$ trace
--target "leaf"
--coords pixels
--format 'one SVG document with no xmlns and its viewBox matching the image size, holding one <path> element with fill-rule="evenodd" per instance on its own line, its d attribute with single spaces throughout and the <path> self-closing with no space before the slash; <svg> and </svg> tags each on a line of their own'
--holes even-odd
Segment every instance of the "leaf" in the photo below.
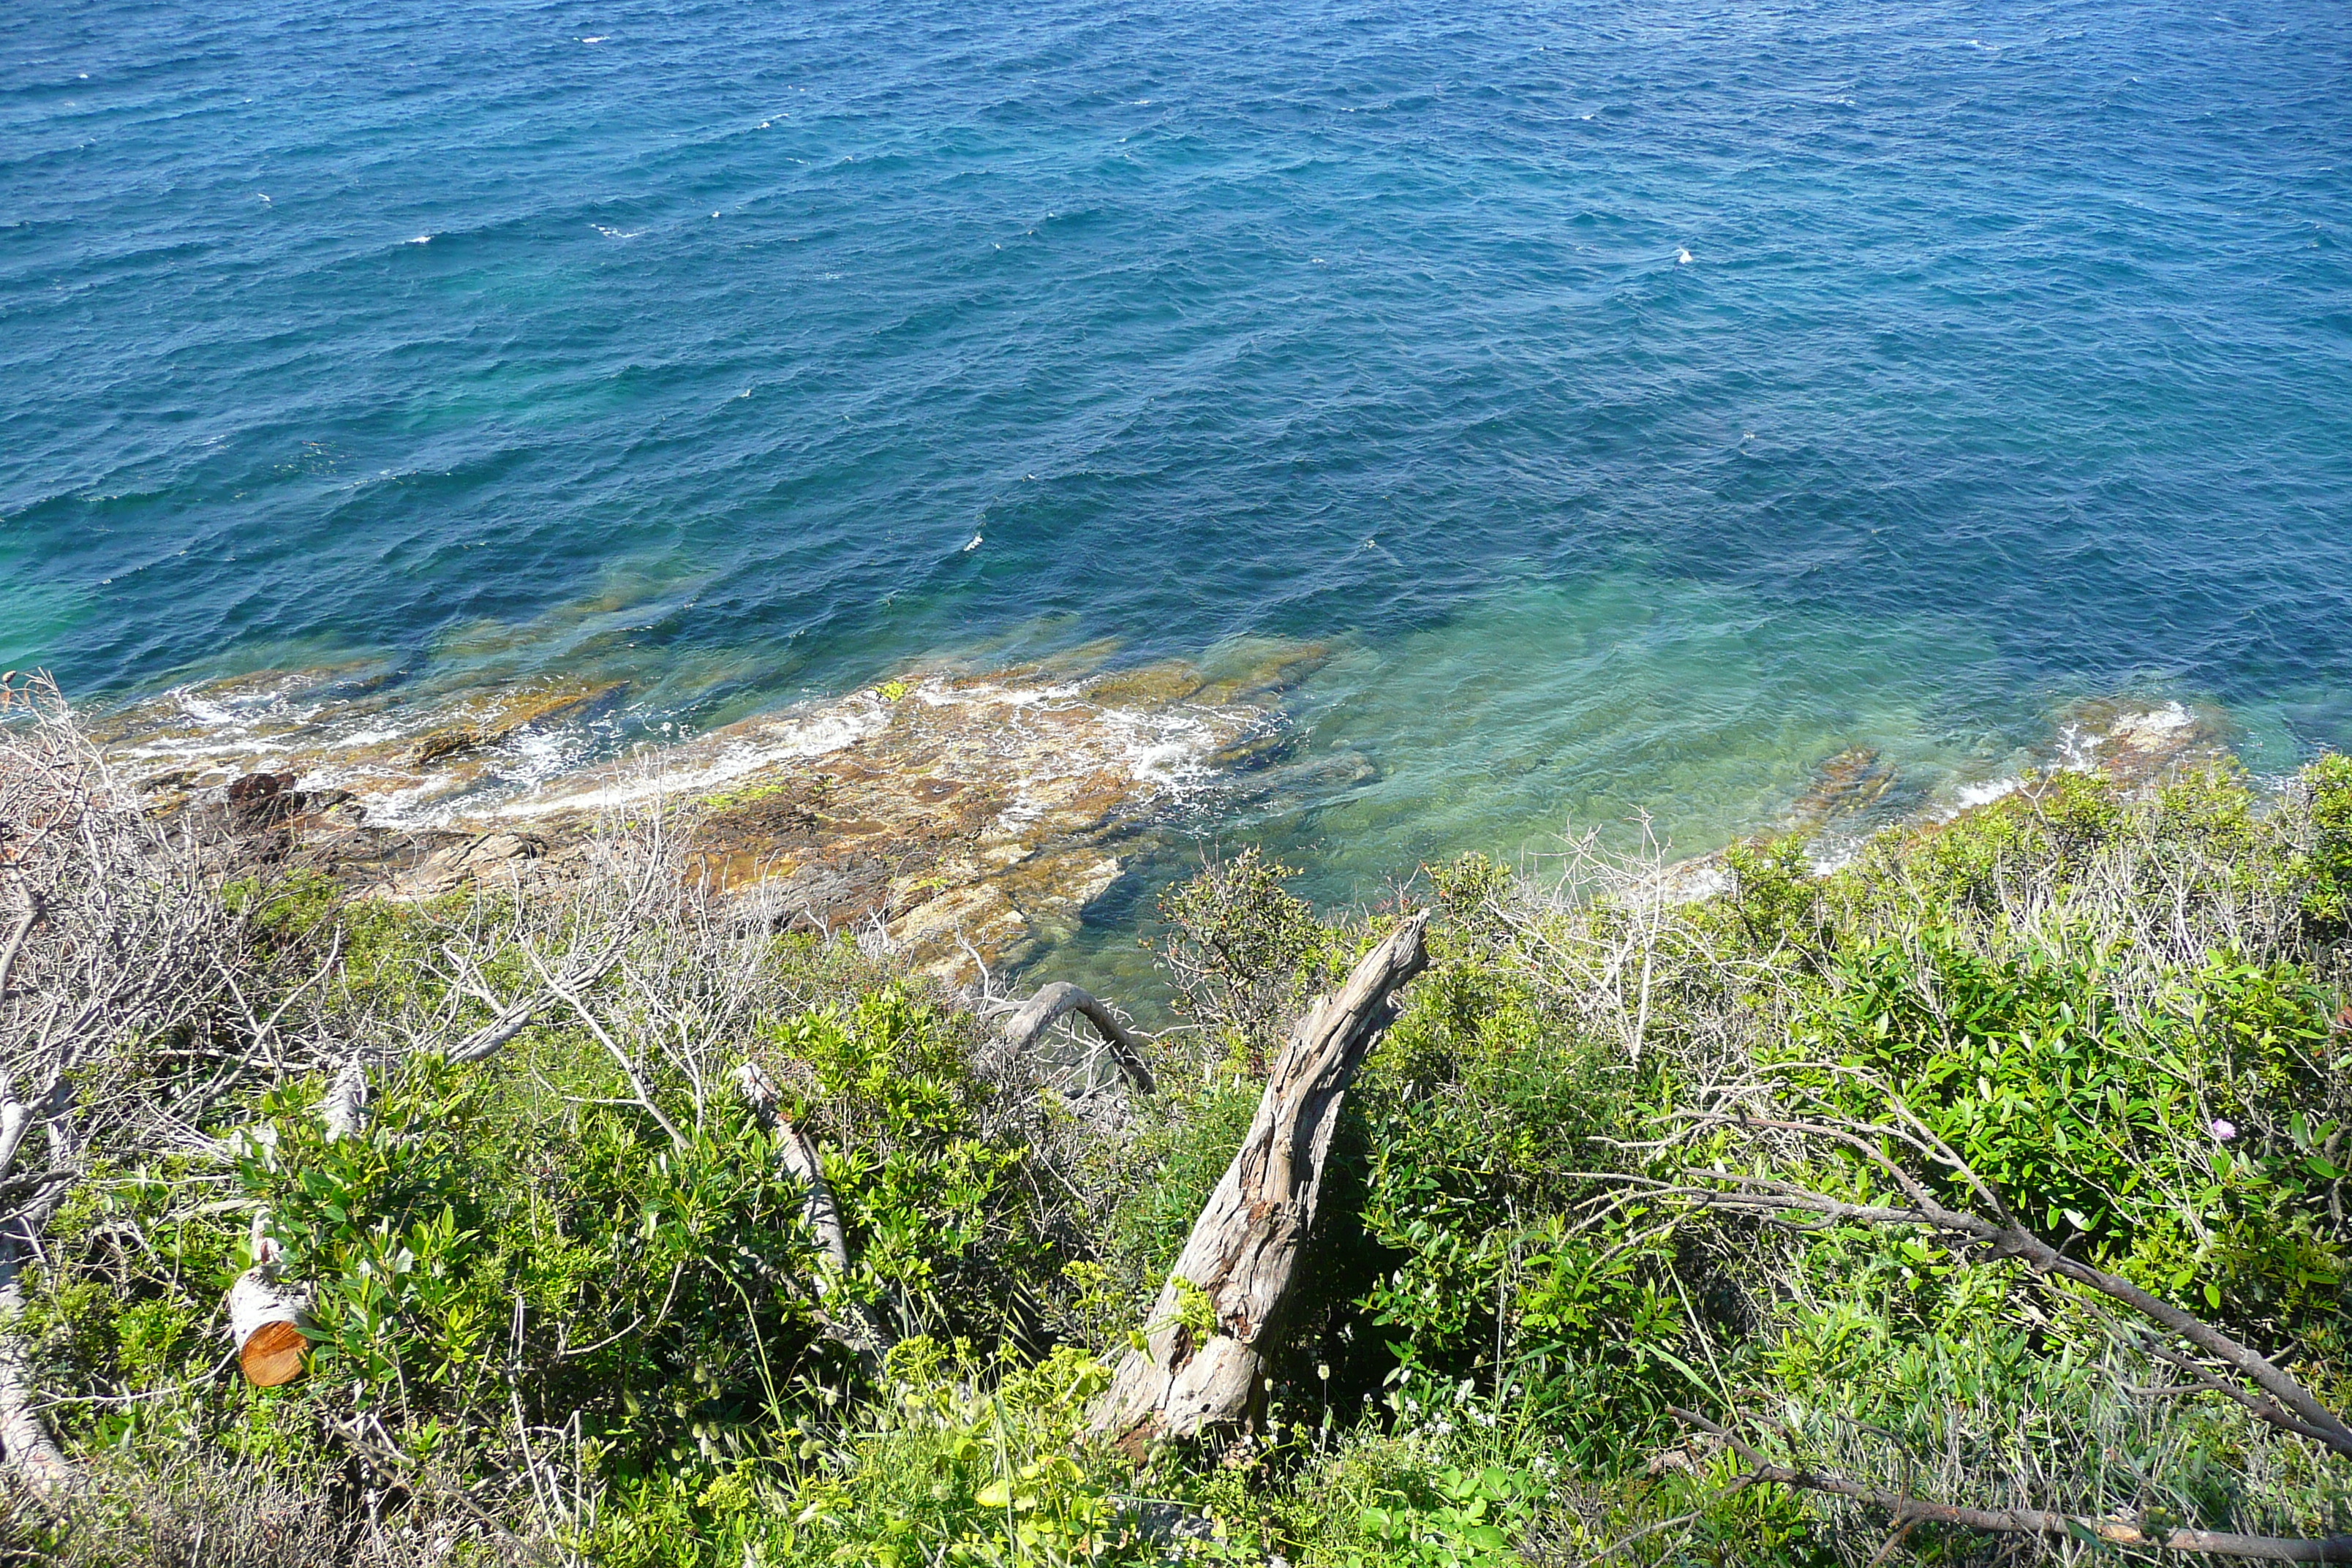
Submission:
<svg viewBox="0 0 2352 1568">
<path fill-rule="evenodd" d="M 1656 1345 L 1642 1346 L 1643 1352 L 1664 1363 L 1677 1371 L 1696 1387 L 1704 1392 L 1713 1392 L 1713 1385 L 1704 1379 L 1688 1364 L 1670 1352 Z"/>
<path fill-rule="evenodd" d="M 975 1494 L 975 1501 L 981 1506 L 990 1508 L 1003 1508 L 1009 1505 L 1011 1499 L 1010 1483 L 1005 1478 L 999 1478 L 983 1484 Z"/>
<path fill-rule="evenodd" d="M 2221 1293 L 2216 1285 L 2208 1281 L 2203 1287 L 2203 1292 L 2210 1306 L 2218 1310 L 2222 1303 Z"/>
</svg>

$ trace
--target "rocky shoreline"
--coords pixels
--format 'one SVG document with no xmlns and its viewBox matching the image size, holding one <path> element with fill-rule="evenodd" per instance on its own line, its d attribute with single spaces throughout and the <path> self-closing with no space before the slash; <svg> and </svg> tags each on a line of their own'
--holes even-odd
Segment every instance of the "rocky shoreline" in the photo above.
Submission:
<svg viewBox="0 0 2352 1568">
<path fill-rule="evenodd" d="M 249 859 L 309 867 L 372 899 L 427 900 L 477 885 L 540 885 L 566 879 L 598 826 L 627 814 L 660 813 L 690 868 L 742 918 L 776 929 L 867 931 L 915 966 L 957 985 L 1019 963 L 1069 938 L 1174 816 L 1268 791 L 1304 767 L 1283 697 L 1325 657 L 1319 647 L 1269 646 L 1246 664 L 1215 674 L 1178 660 L 1113 669 L 1044 666 L 983 672 L 945 666 L 598 761 L 584 738 L 623 699 L 617 684 L 543 680 L 418 705 L 383 683 L 336 669 L 243 678 L 173 693 L 116 713 L 100 731 L 112 757 L 160 814 L 207 824 Z M 2227 719 L 2173 701 L 2101 700 L 2065 710 L 2033 769 L 2102 773 L 2134 789 L 2227 754 Z M 1780 815 L 1775 830 L 1808 833 L 1827 865 L 1882 826 L 1948 818 L 2007 794 L 2022 773 L 1937 794 L 1862 746 L 1826 758 Z M 1720 853 L 1675 863 L 1664 875 L 1674 895 L 1702 896 L 1721 883 Z"/>
<path fill-rule="evenodd" d="M 1316 665 L 1318 650 L 1288 647 L 1223 674 L 1172 660 L 1120 669 L 930 670 L 534 780 L 515 764 L 560 749 L 555 733 L 613 701 L 610 689 L 548 681 L 467 698 L 393 725 L 389 702 L 333 696 L 331 673 L 224 682 L 133 707 L 106 723 L 104 742 L 159 813 L 204 820 L 227 831 L 246 857 L 312 868 L 373 899 L 425 900 L 472 886 L 562 879 L 598 826 L 620 815 L 658 811 L 677 835 L 688 866 L 745 917 L 779 929 L 873 930 L 912 964 L 956 984 L 1022 961 L 1075 932 L 1086 909 L 1122 877 L 1138 835 L 1279 752 L 1286 738 L 1281 693 Z"/>
</svg>

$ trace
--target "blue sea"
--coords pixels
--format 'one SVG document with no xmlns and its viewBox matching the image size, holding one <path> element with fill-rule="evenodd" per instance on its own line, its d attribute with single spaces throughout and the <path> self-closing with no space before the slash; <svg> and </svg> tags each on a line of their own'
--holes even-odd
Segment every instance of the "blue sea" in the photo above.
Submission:
<svg viewBox="0 0 2352 1568">
<path fill-rule="evenodd" d="M 2352 9 L 2335 0 L 2242 3 L 1337 4 L 514 3 L 28 0 L 0 33 L 0 666 L 45 665 L 95 707 L 232 673 L 362 662 L 425 689 L 551 671 L 626 680 L 625 731 L 715 724 L 946 657 L 1010 665 L 1096 645 L 1128 661 L 1312 643 L 1331 655 L 1288 700 L 1305 748 L 1350 761 L 1209 828 L 1276 845 L 1337 898 L 1451 848 L 1515 851 L 1641 811 L 1682 848 L 1769 824 L 1825 756 L 1867 745 L 1916 781 L 1982 775 L 2033 752 L 2071 702 L 2120 695 L 2219 712 L 2258 772 L 2352 742 Z"/>
</svg>

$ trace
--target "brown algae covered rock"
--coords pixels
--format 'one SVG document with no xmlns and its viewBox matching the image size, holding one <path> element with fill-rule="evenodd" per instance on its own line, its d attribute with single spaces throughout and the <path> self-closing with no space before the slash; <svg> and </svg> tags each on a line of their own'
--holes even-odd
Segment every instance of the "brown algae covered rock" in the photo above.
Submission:
<svg viewBox="0 0 2352 1568">
<path fill-rule="evenodd" d="M 1066 677 L 1047 670 L 928 674 L 730 725 L 655 754 L 595 768 L 502 806 L 501 818 L 525 818 L 559 837 L 599 813 L 657 801 L 679 815 L 691 863 L 749 916 L 779 928 L 873 930 L 922 967 L 955 983 L 1023 958 L 1075 932 L 1084 909 L 1113 886 L 1124 868 L 1122 844 L 1157 814 L 1211 786 L 1221 776 L 1220 756 L 1279 719 L 1260 703 L 1200 700 L 1210 682 L 1190 665 L 1164 663 L 1103 675 Z"/>
</svg>

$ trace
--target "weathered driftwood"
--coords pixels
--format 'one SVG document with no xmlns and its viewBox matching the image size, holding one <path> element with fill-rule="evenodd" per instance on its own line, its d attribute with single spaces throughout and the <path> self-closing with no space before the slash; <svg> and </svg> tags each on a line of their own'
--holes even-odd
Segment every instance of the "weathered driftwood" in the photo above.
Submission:
<svg viewBox="0 0 2352 1568">
<path fill-rule="evenodd" d="M 1018 1053 L 1031 1051 L 1055 1022 L 1074 1011 L 1088 1018 L 1102 1035 L 1120 1072 L 1136 1090 L 1148 1095 L 1156 1091 L 1155 1081 L 1137 1040 L 1110 1009 L 1088 992 L 1066 981 L 1045 985 L 1007 1019 L 1001 1031 L 1002 1038 Z"/>
<path fill-rule="evenodd" d="M 300 1374 L 307 1341 L 299 1327 L 303 1301 L 299 1292 L 280 1286 L 278 1277 L 283 1256 L 278 1243 L 265 1234 L 266 1216 L 257 1215 L 252 1232 L 253 1266 L 235 1281 L 226 1302 L 230 1331 L 244 1375 L 256 1386 L 271 1387 L 286 1384 Z"/>
<path fill-rule="evenodd" d="M 824 1335 L 852 1351 L 869 1375 L 876 1373 L 894 1338 L 868 1306 L 849 1297 L 844 1287 L 851 1264 L 845 1228 L 835 1199 L 823 1173 L 820 1152 L 809 1135 L 779 1110 L 780 1096 L 773 1083 L 756 1063 L 745 1061 L 735 1069 L 734 1079 L 748 1101 L 776 1135 L 779 1157 L 803 1186 L 803 1212 L 824 1255 L 814 1279 L 817 1315 Z"/>
<path fill-rule="evenodd" d="M 1315 1217 L 1321 1175 L 1343 1098 L 1369 1047 L 1395 1015 L 1394 993 L 1425 966 L 1425 912 L 1408 919 L 1358 963 L 1338 993 L 1320 997 L 1294 1026 L 1276 1060 L 1251 1128 L 1199 1216 L 1146 1327 L 1146 1348 L 1129 1351 L 1090 1414 L 1090 1428 L 1137 1458 L 1156 1438 L 1189 1436 L 1248 1416 L 1262 1391 L 1265 1360 L 1279 1330 L 1300 1253 Z M 1187 1298 L 1198 1291 L 1213 1315 L 1213 1326 L 1200 1337 L 1185 1323 Z"/>
</svg>

